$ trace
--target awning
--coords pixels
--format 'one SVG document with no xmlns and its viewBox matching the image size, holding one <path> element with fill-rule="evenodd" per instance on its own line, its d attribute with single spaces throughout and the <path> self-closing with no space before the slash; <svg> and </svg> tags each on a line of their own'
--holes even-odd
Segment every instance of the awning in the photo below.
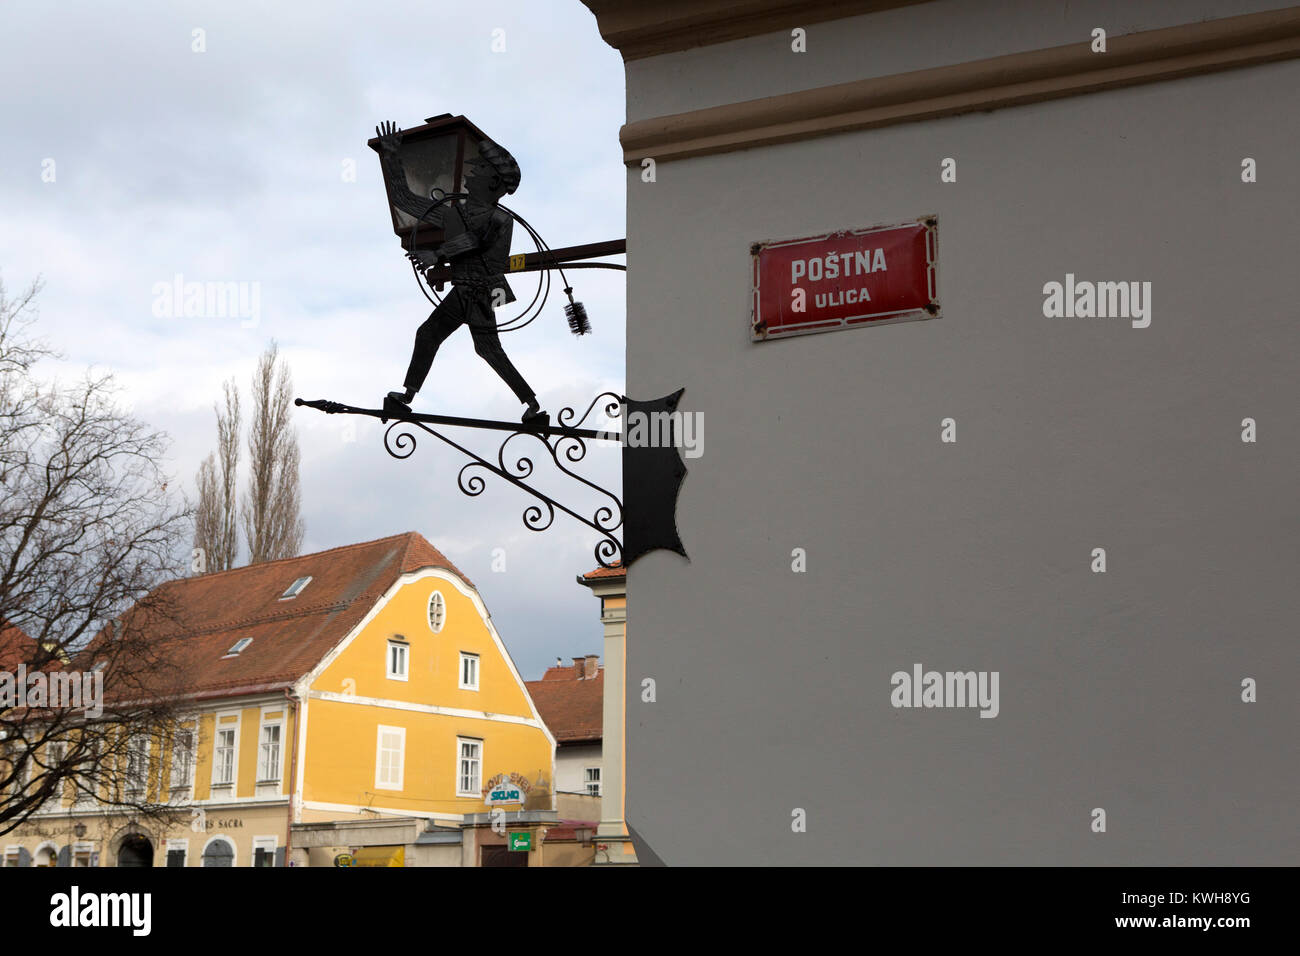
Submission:
<svg viewBox="0 0 1300 956">
<path fill-rule="evenodd" d="M 375 846 L 373 847 L 361 847 L 353 855 L 353 867 L 405 867 L 405 846 Z"/>
</svg>

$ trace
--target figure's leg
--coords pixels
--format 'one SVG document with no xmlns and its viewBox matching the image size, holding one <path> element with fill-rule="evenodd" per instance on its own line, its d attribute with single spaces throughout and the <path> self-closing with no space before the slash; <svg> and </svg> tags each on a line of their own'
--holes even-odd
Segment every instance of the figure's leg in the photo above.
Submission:
<svg viewBox="0 0 1300 956">
<path fill-rule="evenodd" d="M 469 322 L 476 353 L 488 363 L 511 389 L 520 401 L 531 407 L 529 411 L 537 409 L 536 394 L 515 367 L 502 348 L 494 321 L 490 320 L 491 313 L 488 311 L 489 322 L 483 322 L 478 312 L 483 306 L 477 306 L 473 320 Z"/>
<path fill-rule="evenodd" d="M 392 393 L 392 398 L 409 404 L 415 393 L 422 388 L 438 349 L 442 342 L 463 323 L 465 315 L 460 295 L 454 288 L 417 329 L 412 356 L 404 382 L 405 393 Z"/>
</svg>

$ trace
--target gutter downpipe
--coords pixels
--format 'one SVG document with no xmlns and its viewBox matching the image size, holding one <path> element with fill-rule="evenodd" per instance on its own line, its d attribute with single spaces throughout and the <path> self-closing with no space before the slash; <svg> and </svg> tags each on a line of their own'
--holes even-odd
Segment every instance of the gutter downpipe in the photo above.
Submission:
<svg viewBox="0 0 1300 956">
<path fill-rule="evenodd" d="M 297 779 L 296 769 L 298 756 L 298 744 L 300 709 L 299 703 L 297 699 L 289 688 L 284 688 L 284 694 L 293 714 L 293 739 L 288 780 L 290 784 L 287 814 L 285 845 L 285 867 L 291 866 L 292 836 L 292 826 L 294 822 L 295 794 Z"/>
</svg>

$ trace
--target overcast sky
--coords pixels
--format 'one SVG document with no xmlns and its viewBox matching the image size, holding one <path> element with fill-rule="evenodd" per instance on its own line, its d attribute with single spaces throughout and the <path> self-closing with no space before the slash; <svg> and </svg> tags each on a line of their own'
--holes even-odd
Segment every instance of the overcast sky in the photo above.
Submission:
<svg viewBox="0 0 1300 956">
<path fill-rule="evenodd" d="M 375 407 L 385 391 L 401 386 L 415 328 L 430 312 L 392 232 L 376 155 L 364 145 L 381 119 L 409 128 L 438 113 L 464 114 L 513 153 L 522 168 L 521 186 L 507 201 L 555 247 L 624 237 L 624 174 L 617 136 L 624 114 L 622 61 L 599 37 L 593 16 L 576 0 L 453 3 L 394 0 L 385 3 L 140 0 L 124 3 L 5 0 L 0 12 L 0 274 L 12 294 L 42 275 L 39 331 L 66 356 L 58 374 L 71 377 L 91 365 L 116 372 L 130 408 L 174 439 L 169 470 L 191 490 L 196 468 L 215 443 L 213 404 L 224 380 L 234 375 L 245 394 L 257 357 L 274 338 L 291 365 L 296 395 Z M 494 477 L 482 497 L 466 498 L 456 488 L 461 455 L 426 435 L 412 458 L 399 462 L 384 453 L 381 424 L 297 410 L 307 552 L 416 529 L 476 583 L 524 678 L 535 679 L 553 659 L 602 651 L 597 601 L 573 579 L 594 566 L 595 535 L 562 514 L 545 534 L 527 531 L 520 515 L 531 499 Z M 582 409 L 600 391 L 623 392 L 623 275 L 603 269 L 569 273 L 592 318 L 594 335 L 576 339 L 567 330 L 557 283 L 542 318 L 502 342 L 553 416 L 565 404 Z M 475 353 L 464 328 L 442 346 L 417 410 L 514 420 L 521 406 Z M 258 283 L 258 318 L 156 316 L 154 287 L 179 275 L 186 281 Z M 590 450 L 585 472 L 617 489 L 617 446 Z M 447 431 L 465 446 L 496 456 L 492 434 Z M 506 572 L 491 570 L 495 548 L 504 548 Z M 533 279 L 513 283 L 526 304 Z M 514 251 L 532 251 L 518 228 Z"/>
</svg>

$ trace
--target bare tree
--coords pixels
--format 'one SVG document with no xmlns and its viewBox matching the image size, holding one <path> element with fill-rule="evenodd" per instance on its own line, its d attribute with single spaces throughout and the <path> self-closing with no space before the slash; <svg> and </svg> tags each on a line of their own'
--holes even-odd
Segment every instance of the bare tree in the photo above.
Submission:
<svg viewBox="0 0 1300 956">
<path fill-rule="evenodd" d="M 158 584 L 180 574 L 189 514 L 167 494 L 167 478 L 159 464 L 168 449 L 166 437 L 120 409 L 111 375 L 91 373 L 72 386 L 35 380 L 35 365 L 55 353 L 30 335 L 39 283 L 11 301 L 0 284 L 0 625 L 5 634 L 0 679 L 0 835 L 14 829 L 58 795 L 74 791 L 91 802 L 129 808 L 142 815 L 168 812 L 155 781 L 141 784 L 140 741 L 162 739 L 171 731 L 171 701 L 186 679 L 167 665 L 154 636 L 161 623 L 175 620 L 175 610 Z M 98 679 L 104 692 L 93 705 L 85 697 Z M 27 673 L 21 687 L 15 671 Z"/>
<path fill-rule="evenodd" d="M 298 555 L 304 535 L 304 527 L 300 514 L 299 479 L 300 451 L 291 421 L 292 387 L 288 366 L 278 359 L 278 346 L 273 342 L 261 358 L 253 377 L 253 411 L 249 438 L 250 474 L 247 491 L 241 510 L 250 554 L 248 563 L 253 564 Z"/>
<path fill-rule="evenodd" d="M 196 480 L 198 499 L 195 510 L 194 548 L 203 554 L 203 569 L 208 572 L 229 570 L 235 566 L 239 549 L 236 498 L 241 423 L 239 394 L 233 380 L 223 383 L 224 408 L 214 405 L 217 423 L 218 443 L 216 453 L 208 456 L 201 465 Z"/>
<path fill-rule="evenodd" d="M 194 508 L 194 527 L 193 546 L 196 554 L 195 571 L 202 573 L 229 569 L 220 565 L 217 555 L 219 551 L 222 525 L 220 481 L 218 477 L 214 454 L 210 452 L 201 464 L 196 477 L 197 498 Z"/>
</svg>

